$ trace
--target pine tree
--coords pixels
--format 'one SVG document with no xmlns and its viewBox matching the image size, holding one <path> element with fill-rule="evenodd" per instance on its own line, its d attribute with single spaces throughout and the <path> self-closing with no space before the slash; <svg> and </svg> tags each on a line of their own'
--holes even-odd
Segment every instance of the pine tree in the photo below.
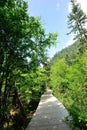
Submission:
<svg viewBox="0 0 87 130">
<path fill-rule="evenodd" d="M 80 4 L 76 2 L 78 1 L 75 0 L 71 0 L 72 10 L 68 17 L 68 25 L 71 30 L 70 33 L 67 34 L 69 34 L 73 32 L 75 35 L 75 39 L 78 40 L 79 38 L 80 43 L 81 43 L 79 47 L 79 51 L 82 53 L 85 49 L 86 47 L 87 49 L 87 44 L 86 46 L 87 40 L 87 30 L 85 26 L 86 26 L 87 18 L 86 14 L 85 14 L 81 8 Z"/>
</svg>

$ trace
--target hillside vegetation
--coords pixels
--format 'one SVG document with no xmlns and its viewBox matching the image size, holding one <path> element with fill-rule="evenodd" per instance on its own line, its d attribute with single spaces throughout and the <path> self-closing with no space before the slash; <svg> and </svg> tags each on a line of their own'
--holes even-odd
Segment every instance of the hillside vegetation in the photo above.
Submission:
<svg viewBox="0 0 87 130">
<path fill-rule="evenodd" d="M 56 53 L 53 57 L 51 61 L 51 64 L 55 62 L 55 61 L 60 59 L 63 58 L 64 58 L 68 61 L 72 63 L 72 59 L 74 61 L 76 56 L 78 52 L 78 48 L 80 43 L 78 42 L 80 41 L 76 41 L 74 44 L 61 50 L 61 51 Z"/>
<path fill-rule="evenodd" d="M 79 56 L 75 58 L 73 63 L 71 65 L 71 58 L 69 63 L 69 59 L 68 58 L 68 62 L 66 58 L 61 58 L 54 61 L 51 66 L 51 71 L 50 78 L 51 76 L 50 86 L 52 87 L 54 94 L 57 98 L 61 100 L 70 113 L 71 117 L 71 119 L 74 129 L 75 130 L 76 127 L 79 127 L 80 130 L 86 130 L 87 128 L 87 51 L 85 51 L 82 56 Z M 65 52 L 64 53 L 65 55 Z"/>
<path fill-rule="evenodd" d="M 72 7 L 72 11 L 68 17 L 69 21 L 68 20 L 69 28 L 72 30 L 70 31 L 75 33 L 75 38 L 77 42 L 75 43 L 71 46 L 62 50 L 62 51 L 57 53 L 53 58 L 51 62 L 50 79 L 50 85 L 53 90 L 55 96 L 62 101 L 65 106 L 68 110 L 70 114 L 71 117 L 69 119 L 73 130 L 87 130 L 87 30 L 84 26 L 87 20 L 87 16 L 85 15 L 81 9 L 79 4 L 76 1 L 72 0 L 71 1 Z"/>
</svg>

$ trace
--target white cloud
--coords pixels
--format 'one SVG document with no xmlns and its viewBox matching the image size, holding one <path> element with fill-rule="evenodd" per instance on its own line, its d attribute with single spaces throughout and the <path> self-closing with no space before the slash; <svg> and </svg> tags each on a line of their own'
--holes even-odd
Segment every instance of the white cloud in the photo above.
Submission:
<svg viewBox="0 0 87 130">
<path fill-rule="evenodd" d="M 69 13 L 71 13 L 72 9 L 71 1 L 70 3 L 69 1 L 68 8 Z"/>
<path fill-rule="evenodd" d="M 75 41 L 73 36 L 66 44 L 65 47 L 67 47 L 75 43 L 76 39 Z"/>
<path fill-rule="evenodd" d="M 78 3 L 80 3 L 82 9 L 86 14 L 87 12 L 87 0 L 77 0 Z M 70 1 L 68 7 L 69 13 L 70 13 L 72 9 L 72 6 Z"/>
<path fill-rule="evenodd" d="M 81 7 L 86 14 L 87 12 L 87 0 L 77 0 L 78 3 L 80 3 Z"/>
</svg>

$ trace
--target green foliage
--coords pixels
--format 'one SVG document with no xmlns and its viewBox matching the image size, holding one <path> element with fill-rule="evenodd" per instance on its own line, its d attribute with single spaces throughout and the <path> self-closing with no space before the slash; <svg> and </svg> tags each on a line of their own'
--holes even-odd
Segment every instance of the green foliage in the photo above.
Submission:
<svg viewBox="0 0 87 130">
<path fill-rule="evenodd" d="M 69 65 L 74 63 L 76 61 L 76 57 L 78 52 L 78 46 L 80 46 L 80 42 L 78 41 L 76 41 L 73 45 L 69 45 L 71 46 L 65 48 L 59 52 L 55 54 L 51 61 L 51 65 L 52 64 L 55 62 L 57 61 L 55 60 L 58 60 L 62 58 L 66 59 L 66 60 Z"/>
<path fill-rule="evenodd" d="M 18 84 L 21 94 L 21 98 L 22 100 L 26 100 L 27 102 L 31 100 L 38 100 L 38 99 L 40 96 L 44 91 L 46 76 L 43 68 L 39 68 L 35 71 L 30 71 L 30 73 L 25 74 L 21 74 L 21 77 L 18 82 L 21 84 Z"/>
<path fill-rule="evenodd" d="M 51 72 L 52 76 L 51 74 L 51 79 L 52 83 L 51 81 L 51 86 L 55 86 L 56 84 L 56 87 L 59 87 L 59 91 L 64 91 L 65 87 L 68 87 L 64 84 L 66 83 L 67 84 L 66 78 L 65 80 L 64 78 L 67 72 L 67 68 L 68 66 L 66 64 L 64 59 L 62 59 L 60 60 L 55 63 L 54 64 L 51 68 Z M 56 78 L 57 77 L 59 78 Z"/>
<path fill-rule="evenodd" d="M 68 65 L 66 60 L 64 59 L 57 60 L 57 61 L 52 64 L 51 69 L 51 83 L 50 83 L 53 89 L 54 93 L 64 104 L 70 113 L 71 117 L 72 116 L 74 127 L 74 129 L 78 127 L 80 129 L 86 130 L 87 128 L 87 66 L 86 62 L 87 56 L 87 50 L 82 56 L 77 58 L 75 63 L 71 65 Z"/>
<path fill-rule="evenodd" d="M 3 128 L 5 124 L 6 123 L 11 121 L 11 120 L 16 123 L 17 123 L 16 119 L 18 119 L 18 114 L 17 117 L 15 113 L 14 118 L 14 120 L 11 114 L 11 110 L 15 111 L 20 108 L 20 113 L 19 111 L 20 116 L 21 118 L 21 116 L 25 118 L 24 120 L 26 120 L 26 115 L 25 108 L 29 102 L 33 100 L 38 102 L 40 97 L 44 90 L 45 83 L 46 77 L 45 79 L 45 74 L 43 69 L 40 69 L 40 65 L 45 63 L 47 59 L 46 52 L 48 47 L 55 44 L 56 43 L 57 35 L 56 33 L 51 33 L 47 34 L 46 35 L 45 30 L 42 26 L 40 19 L 33 16 L 29 16 L 27 12 L 28 7 L 27 3 L 23 0 L 3 0 L 5 1 L 0 1 L 0 49 L 0 127 Z M 10 115 L 11 117 L 13 119 L 10 119 Z M 31 105 L 34 105 L 34 101 L 33 104 Z"/>
</svg>

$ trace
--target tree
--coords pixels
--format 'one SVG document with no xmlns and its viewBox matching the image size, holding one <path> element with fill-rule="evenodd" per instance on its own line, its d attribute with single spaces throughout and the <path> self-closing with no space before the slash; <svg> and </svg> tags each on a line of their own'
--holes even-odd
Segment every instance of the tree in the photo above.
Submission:
<svg viewBox="0 0 87 130">
<path fill-rule="evenodd" d="M 67 64 L 67 60 L 62 58 L 55 61 L 53 63 L 51 66 L 51 79 L 50 84 L 52 87 L 54 93 L 57 98 L 62 101 L 65 106 L 68 110 L 71 116 L 72 123 L 73 129 L 86 130 L 87 128 L 87 95 L 87 67 L 86 63 L 87 55 L 87 49 L 83 54 L 83 55 L 76 57 L 78 58 L 77 62 L 75 62 L 72 64 Z M 72 58 L 71 56 L 71 58 L 70 61 Z"/>
<path fill-rule="evenodd" d="M 75 34 L 75 39 L 77 39 L 78 41 L 78 38 L 81 44 L 80 43 L 81 46 L 79 48 L 80 52 L 82 52 L 86 49 L 84 48 L 87 48 L 87 44 L 86 46 L 87 40 L 87 30 L 85 26 L 87 21 L 87 16 L 86 15 L 81 8 L 79 2 L 78 4 L 76 0 L 71 0 L 72 10 L 73 11 L 69 14 L 68 19 L 68 23 L 69 27 L 71 30 L 70 34 L 71 33 L 74 32 Z"/>
<path fill-rule="evenodd" d="M 16 86 L 17 78 L 20 78 L 21 73 L 29 73 L 31 69 L 34 70 L 36 70 L 40 64 L 45 62 L 46 60 L 46 49 L 53 44 L 55 44 L 57 38 L 57 34 L 56 33 L 52 33 L 46 34 L 44 29 L 41 24 L 40 19 L 36 18 L 32 16 L 30 17 L 27 13 L 27 7 L 28 7 L 26 2 L 22 0 L 6 0 L 2 2 L 0 2 L 0 18 L 1 16 L 0 23 L 0 113 L 0 121 L 2 121 L 1 125 L 2 124 L 3 125 L 5 119 L 7 119 L 8 115 L 9 112 L 12 107 L 12 103 L 13 97 L 9 95 L 18 95 L 16 96 L 15 96 L 19 102 L 19 107 L 21 107 L 20 104 L 17 85 Z"/>
</svg>

